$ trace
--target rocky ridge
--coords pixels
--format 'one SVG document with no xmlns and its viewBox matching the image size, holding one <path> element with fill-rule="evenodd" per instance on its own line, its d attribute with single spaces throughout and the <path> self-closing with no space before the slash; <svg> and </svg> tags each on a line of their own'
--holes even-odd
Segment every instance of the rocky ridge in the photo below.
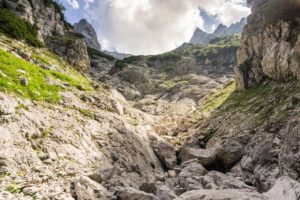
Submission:
<svg viewBox="0 0 300 200">
<path fill-rule="evenodd" d="M 190 43 L 195 44 L 209 44 L 211 40 L 212 40 L 218 37 L 222 37 L 231 35 L 236 34 L 241 34 L 245 25 L 247 24 L 247 20 L 246 18 L 242 18 L 239 22 L 232 24 L 231 25 L 227 27 L 226 25 L 222 24 L 219 25 L 213 32 L 214 33 L 208 33 L 198 28 L 195 31 L 190 41 Z"/>
</svg>

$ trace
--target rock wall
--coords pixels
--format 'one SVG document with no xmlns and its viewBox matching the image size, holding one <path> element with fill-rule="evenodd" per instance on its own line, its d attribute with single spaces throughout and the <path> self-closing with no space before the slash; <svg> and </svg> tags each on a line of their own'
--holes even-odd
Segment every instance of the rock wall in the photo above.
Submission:
<svg viewBox="0 0 300 200">
<path fill-rule="evenodd" d="M 299 64 L 300 56 L 300 29 L 299 31 L 300 17 L 299 12 L 291 18 L 277 16 L 272 17 L 272 24 L 263 12 L 271 12 L 269 11 L 263 11 L 258 7 L 254 7 L 253 14 L 248 18 L 249 23 L 244 30 L 242 38 L 241 46 L 238 52 L 238 64 L 235 70 L 238 88 L 244 90 L 259 83 L 266 78 L 268 78 L 280 81 L 300 80 L 300 68 Z M 265 1 L 265 5 L 269 3 L 273 0 Z M 279 9 L 278 13 L 282 14 L 282 10 Z M 288 4 L 284 2 L 283 6 Z M 271 16 L 274 13 L 270 13 Z"/>
<path fill-rule="evenodd" d="M 55 7 L 50 0 L 46 1 L 47 0 L 0 0 L 0 7 L 6 8 L 25 19 L 25 20 L 38 27 L 40 37 L 42 38 L 45 36 L 55 34 L 63 35 L 67 32 L 64 20 L 63 20 L 61 15 Z"/>
</svg>

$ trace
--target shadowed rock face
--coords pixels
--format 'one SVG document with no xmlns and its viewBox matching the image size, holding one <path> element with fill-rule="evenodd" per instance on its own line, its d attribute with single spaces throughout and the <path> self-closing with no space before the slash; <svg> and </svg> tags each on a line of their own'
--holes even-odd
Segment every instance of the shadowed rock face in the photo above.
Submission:
<svg viewBox="0 0 300 200">
<path fill-rule="evenodd" d="M 78 33 L 82 34 L 84 36 L 86 44 L 90 48 L 97 49 L 95 50 L 101 51 L 101 46 L 98 41 L 97 34 L 96 32 L 90 23 L 85 19 L 81 19 L 78 23 L 76 23 L 73 25 L 74 29 L 75 32 Z"/>
</svg>

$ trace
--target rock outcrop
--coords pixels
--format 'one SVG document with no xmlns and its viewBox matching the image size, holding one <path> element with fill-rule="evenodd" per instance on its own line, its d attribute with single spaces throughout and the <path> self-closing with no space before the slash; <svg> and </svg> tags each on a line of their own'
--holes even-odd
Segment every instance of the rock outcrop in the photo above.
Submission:
<svg viewBox="0 0 300 200">
<path fill-rule="evenodd" d="M 99 51 L 101 51 L 101 46 L 99 43 L 98 39 L 97 34 L 92 25 L 85 19 L 81 19 L 78 23 L 76 23 L 73 25 L 74 29 L 75 32 L 78 33 L 82 34 L 84 37 L 84 39 L 88 47 L 91 48 L 95 49 Z"/>
<path fill-rule="evenodd" d="M 287 18 L 292 12 L 288 14 L 286 13 L 281 17 L 277 17 L 275 12 L 271 23 L 270 21 L 272 17 L 269 16 L 265 13 L 271 11 L 264 11 L 263 6 L 267 4 L 271 4 L 273 0 L 263 1 L 262 5 L 253 8 L 253 14 L 249 17 L 250 21 L 243 33 L 241 47 L 238 52 L 238 65 L 235 69 L 235 73 L 237 78 L 237 82 L 239 90 L 243 90 L 256 85 L 267 78 L 281 81 L 300 80 L 300 67 L 299 63 L 300 53 L 299 51 L 300 47 L 300 38 L 299 29 L 300 19 L 299 12 L 294 14 L 291 18 Z M 283 5 L 288 11 L 288 1 L 283 3 Z M 297 9 L 294 5 L 292 9 Z M 298 12 L 300 7 L 298 6 Z"/>
<path fill-rule="evenodd" d="M 45 39 L 47 46 L 62 58 L 69 62 L 74 68 L 80 71 L 87 72 L 85 71 L 89 70 L 90 65 L 90 61 L 87 50 L 87 47 L 83 39 L 70 35 L 60 36 L 62 37 L 54 36 L 50 36 Z"/>
<path fill-rule="evenodd" d="M 64 35 L 68 30 L 68 26 L 64 20 L 62 11 L 59 4 L 52 0 L 0 0 L 0 7 L 9 9 L 11 11 L 20 16 L 33 25 L 37 26 L 40 37 L 43 38 L 43 37 L 55 34 Z"/>
</svg>

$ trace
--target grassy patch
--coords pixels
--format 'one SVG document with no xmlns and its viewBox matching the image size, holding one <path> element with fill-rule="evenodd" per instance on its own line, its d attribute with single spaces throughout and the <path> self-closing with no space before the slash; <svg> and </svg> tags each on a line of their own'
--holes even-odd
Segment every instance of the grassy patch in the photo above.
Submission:
<svg viewBox="0 0 300 200">
<path fill-rule="evenodd" d="M 43 46 L 42 42 L 38 40 L 38 30 L 37 28 L 18 16 L 6 9 L 0 9 L 0 33 L 4 34 L 10 37 L 20 40 L 24 40 L 28 43 L 36 47 L 40 47 Z"/>
<path fill-rule="evenodd" d="M 213 94 L 210 96 L 208 98 L 205 102 L 204 107 L 204 112 L 206 112 L 208 113 L 218 108 L 225 103 L 228 99 L 233 93 L 236 89 L 236 84 L 237 83 L 233 82 L 229 84 L 229 85 Z"/>
<path fill-rule="evenodd" d="M 54 103 L 58 102 L 60 98 L 59 92 L 66 89 L 61 85 L 54 85 L 47 82 L 47 77 L 55 79 L 63 83 L 67 83 L 67 84 L 76 88 L 87 90 L 91 90 L 91 87 L 88 82 L 84 78 L 77 74 L 77 76 L 73 76 L 53 70 L 46 70 L 36 65 L 22 60 L 9 53 L 4 51 L 0 49 L 0 91 L 13 92 L 18 94 L 24 97 L 34 100 L 39 100 Z M 28 86 L 21 85 L 19 78 L 20 76 L 25 77 L 28 81 Z M 76 72 L 72 71 L 70 73 L 76 74 Z M 24 74 L 21 72 L 23 71 L 27 72 Z"/>
<path fill-rule="evenodd" d="M 42 131 L 42 137 L 45 138 L 49 137 L 52 133 L 54 129 L 54 127 L 50 126 L 52 127 L 50 127 L 47 129 Z"/>
<path fill-rule="evenodd" d="M 28 111 L 29 109 L 29 107 L 24 105 L 25 104 L 19 104 L 16 109 L 19 110 L 23 110 L 21 109 L 26 110 Z"/>
<path fill-rule="evenodd" d="M 17 194 L 21 192 L 22 191 L 22 187 L 17 184 L 16 184 L 14 181 L 11 185 L 6 188 L 6 190 L 13 194 Z"/>
<path fill-rule="evenodd" d="M 226 100 L 223 105 L 224 109 L 219 112 L 245 113 L 251 116 L 254 127 L 256 127 L 262 124 L 268 120 L 272 120 L 277 121 L 282 119 L 286 119 L 287 115 L 292 113 L 288 110 L 287 106 L 291 105 L 288 100 L 295 95 L 299 94 L 300 86 L 295 83 L 291 83 L 285 84 L 279 83 L 272 81 L 268 81 L 257 86 L 249 89 L 243 92 L 234 92 Z M 293 105 L 294 107 L 300 105 Z M 251 120 L 249 117 L 249 123 Z"/>
<path fill-rule="evenodd" d="M 83 115 L 88 117 L 92 119 L 94 119 L 94 112 L 90 110 L 86 109 L 78 109 L 79 112 Z"/>
</svg>

